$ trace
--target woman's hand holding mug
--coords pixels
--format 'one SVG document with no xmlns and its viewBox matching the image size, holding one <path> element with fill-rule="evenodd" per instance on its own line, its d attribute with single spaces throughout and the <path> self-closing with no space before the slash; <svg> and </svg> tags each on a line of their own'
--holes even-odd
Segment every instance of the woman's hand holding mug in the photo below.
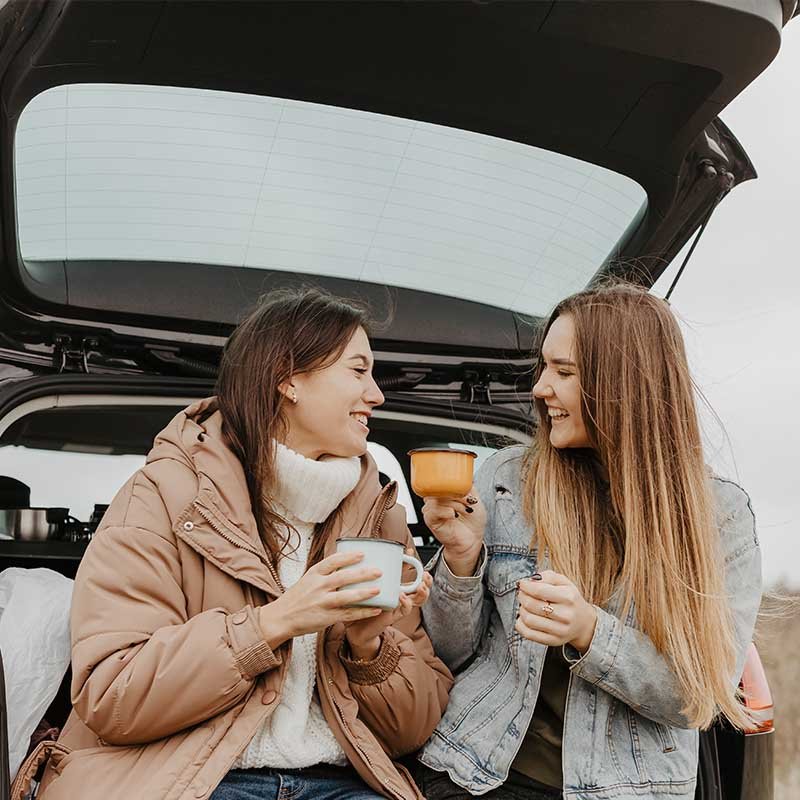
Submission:
<svg viewBox="0 0 800 800">
<path fill-rule="evenodd" d="M 435 497 L 424 497 L 423 515 L 426 525 L 443 547 L 443 555 L 452 573 L 458 576 L 468 576 L 473 575 L 482 550 L 487 516 L 485 508 L 473 486 L 472 492 L 461 498 Z"/>
<path fill-rule="evenodd" d="M 346 623 L 345 635 L 353 658 L 361 660 L 372 660 L 377 656 L 381 645 L 381 635 L 386 628 L 393 625 L 410 613 L 414 606 L 411 596 L 403 594 L 399 599 L 399 604 L 395 609 L 383 610 L 375 618 Z"/>
<path fill-rule="evenodd" d="M 381 576 L 381 571 L 373 567 L 355 566 L 365 558 L 361 552 L 334 553 L 307 570 L 300 580 L 273 601 L 258 609 L 260 626 L 269 645 L 274 650 L 289 639 L 309 633 L 318 632 L 338 622 L 348 623 L 378 617 L 383 611 L 379 608 L 358 607 L 358 604 L 379 594 L 380 588 L 374 584 L 364 587 L 349 589 L 340 588 L 356 583 L 375 580 Z"/>
<path fill-rule="evenodd" d="M 380 590 L 378 594 L 363 601 L 365 605 L 379 608 L 383 612 L 374 617 L 346 623 L 346 638 L 353 657 L 360 660 L 370 660 L 376 657 L 381 645 L 381 635 L 385 629 L 409 614 L 418 601 L 418 593 L 426 584 L 423 565 L 415 555 L 413 547 L 404 548 L 400 542 L 369 537 L 346 537 L 336 541 L 337 552 L 364 552 L 366 561 L 380 569 L 381 575 L 377 585 Z M 415 570 L 415 579 L 408 583 L 402 583 L 402 570 L 405 563 Z"/>
<path fill-rule="evenodd" d="M 419 586 L 413 593 L 401 594 L 397 608 L 385 611 L 373 619 L 368 619 L 347 624 L 346 634 L 351 651 L 355 658 L 363 660 L 370 660 L 376 656 L 380 648 L 380 636 L 385 628 L 393 625 L 412 611 L 414 607 L 419 607 L 425 604 L 429 598 L 432 581 L 432 574 L 425 572 Z M 413 548 L 408 548 L 408 553 L 413 554 Z"/>
</svg>

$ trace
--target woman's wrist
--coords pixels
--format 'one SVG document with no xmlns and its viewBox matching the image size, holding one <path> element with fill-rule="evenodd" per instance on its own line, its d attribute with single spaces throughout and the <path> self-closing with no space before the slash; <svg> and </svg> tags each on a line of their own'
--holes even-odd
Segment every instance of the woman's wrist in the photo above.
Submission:
<svg viewBox="0 0 800 800">
<path fill-rule="evenodd" d="M 585 654 L 589 649 L 593 640 L 597 622 L 597 609 L 592 605 L 587 603 L 583 623 L 581 626 L 580 633 L 568 643 L 573 647 L 581 654 Z"/>
<path fill-rule="evenodd" d="M 469 577 L 474 576 L 483 548 L 483 543 L 481 540 L 477 546 L 465 551 L 460 549 L 444 547 L 442 555 L 451 573 L 458 577 Z"/>
<path fill-rule="evenodd" d="M 287 641 L 293 638 L 295 634 L 291 631 L 288 622 L 288 615 L 282 614 L 277 606 L 278 599 L 256 609 L 258 621 L 264 639 L 270 647 L 274 651 Z"/>
<path fill-rule="evenodd" d="M 361 661 L 371 661 L 376 658 L 380 650 L 382 641 L 380 635 L 363 642 L 353 642 L 348 638 L 348 645 L 350 653 L 354 660 Z"/>
</svg>

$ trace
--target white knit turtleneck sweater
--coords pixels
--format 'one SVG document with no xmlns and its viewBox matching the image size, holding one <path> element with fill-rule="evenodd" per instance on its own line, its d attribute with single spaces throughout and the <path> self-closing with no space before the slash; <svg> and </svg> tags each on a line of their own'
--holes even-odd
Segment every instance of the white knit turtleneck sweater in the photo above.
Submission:
<svg viewBox="0 0 800 800">
<path fill-rule="evenodd" d="M 315 695 L 317 633 L 295 637 L 280 701 L 232 767 L 243 769 L 265 767 L 295 769 L 323 763 L 346 765 L 347 760 L 325 719 Z M 300 537 L 299 546 L 296 535 L 292 535 L 287 552 L 297 545 L 296 551 L 279 559 L 278 572 L 283 586 L 288 589 L 298 581 L 304 573 L 316 524 L 325 520 L 357 484 L 360 473 L 360 459 L 325 457 L 317 462 L 307 458 L 277 443 L 276 464 L 277 478 L 276 495 L 273 500 L 276 510 L 293 525 Z"/>
</svg>

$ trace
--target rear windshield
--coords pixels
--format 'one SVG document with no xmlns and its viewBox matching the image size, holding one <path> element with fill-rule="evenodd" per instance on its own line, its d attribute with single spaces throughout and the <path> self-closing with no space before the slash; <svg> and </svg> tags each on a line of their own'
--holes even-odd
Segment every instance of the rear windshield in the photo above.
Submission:
<svg viewBox="0 0 800 800">
<path fill-rule="evenodd" d="M 535 315 L 545 314 L 563 296 L 584 287 L 647 205 L 644 189 L 627 177 L 557 153 L 485 135 L 371 113 L 290 100 L 205 90 L 152 86 L 81 84 L 51 88 L 33 99 L 20 116 L 14 145 L 19 249 L 25 262 L 75 260 L 137 260 L 214 264 L 339 277 L 445 294 Z"/>
</svg>

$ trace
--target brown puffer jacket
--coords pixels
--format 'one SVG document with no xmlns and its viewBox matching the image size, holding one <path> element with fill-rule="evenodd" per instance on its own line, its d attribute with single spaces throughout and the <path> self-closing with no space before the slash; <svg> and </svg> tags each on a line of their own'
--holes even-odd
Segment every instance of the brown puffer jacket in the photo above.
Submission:
<svg viewBox="0 0 800 800">
<path fill-rule="evenodd" d="M 272 652 L 262 636 L 254 609 L 276 597 L 280 591 L 257 531 L 242 466 L 226 444 L 214 398 L 190 405 L 158 437 L 144 467 L 117 494 L 82 562 L 76 580 L 72 612 L 72 712 L 46 770 L 39 797 L 44 800 L 195 800 L 208 797 L 279 701 L 291 645 Z M 373 662 L 353 662 L 340 655 L 344 627 L 338 623 L 319 636 L 317 679 L 323 713 L 352 764 L 368 785 L 385 796 L 404 800 L 422 797 L 406 770 L 392 759 L 418 749 L 432 733 L 446 705 L 453 677 L 434 653 L 417 609 L 385 633 L 379 654 Z M 374 460 L 365 455 L 359 482 L 337 511 L 326 555 L 334 551 L 335 539 L 344 535 L 376 536 L 411 543 L 403 508 L 394 504 L 394 485 L 381 489 Z"/>
</svg>

